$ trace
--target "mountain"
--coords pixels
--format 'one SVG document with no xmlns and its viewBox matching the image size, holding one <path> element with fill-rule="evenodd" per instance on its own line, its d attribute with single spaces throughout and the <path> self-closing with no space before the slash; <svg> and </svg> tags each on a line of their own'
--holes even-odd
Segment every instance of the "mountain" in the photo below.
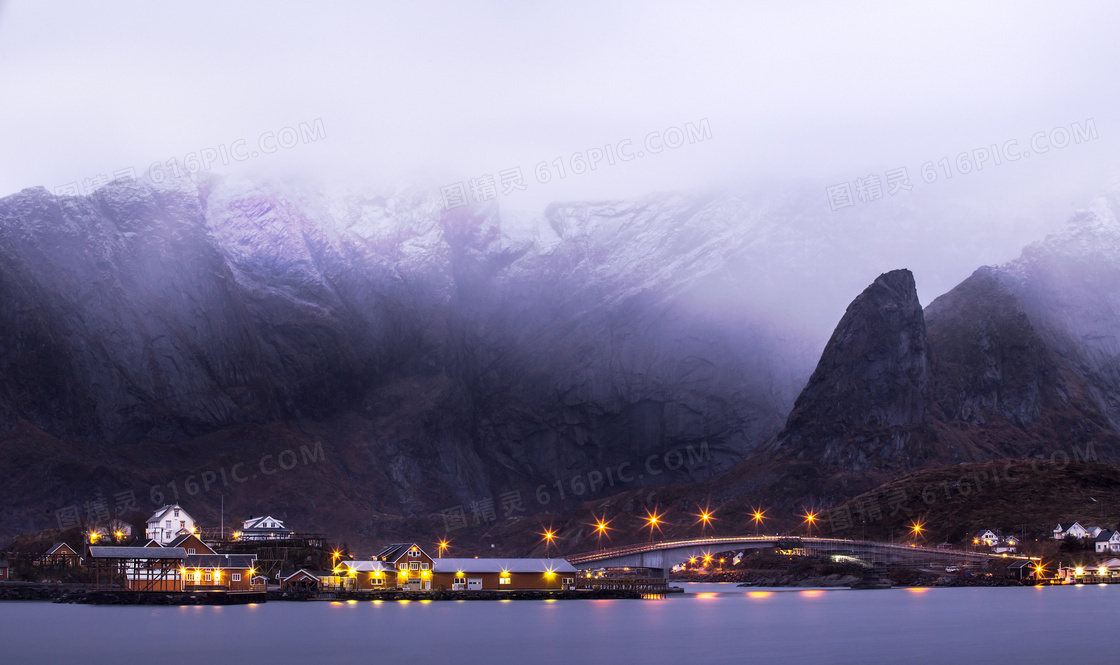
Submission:
<svg viewBox="0 0 1120 665">
<path fill-rule="evenodd" d="M 571 514 L 585 501 L 638 487 L 624 502 L 636 511 L 671 484 L 681 506 L 706 497 L 733 505 L 765 500 L 776 506 L 837 503 L 914 470 L 1000 458 L 1094 453 L 1103 461 L 1116 461 L 1120 386 L 1117 340 L 1120 244 L 1114 193 L 1005 266 L 981 269 L 923 309 L 910 271 L 885 272 L 851 303 L 811 369 L 824 340 L 812 323 L 831 314 L 836 294 L 869 280 L 889 249 L 932 263 L 940 255 L 927 249 L 940 228 L 922 222 L 918 197 L 846 218 L 823 215 L 797 191 L 655 195 L 622 201 L 557 203 L 537 215 L 520 215 L 489 205 L 446 210 L 430 192 L 336 193 L 283 182 L 172 179 L 164 183 L 116 182 L 86 197 L 58 197 L 36 187 L 0 200 L 0 478 L 0 538 L 99 514 L 105 502 L 138 520 L 166 500 L 180 501 L 208 526 L 268 512 L 294 527 L 357 543 L 443 534 L 459 508 L 474 539 L 509 518 Z M 970 242 L 956 241 L 946 262 L 959 262 Z"/>
<path fill-rule="evenodd" d="M 998 267 L 984 267 L 922 310 L 912 273 L 902 269 L 883 274 L 852 302 L 837 326 L 781 432 L 715 484 L 717 495 L 726 500 L 749 494 L 786 506 L 835 504 L 914 470 L 1006 458 L 1041 458 L 1057 460 L 1080 457 L 1120 464 L 1120 420 L 1116 417 L 1120 386 L 1120 224 L 1117 220 L 1117 196 L 1100 198 L 1091 210 L 1075 215 L 1062 231 L 1026 248 L 1018 259 Z"/>
<path fill-rule="evenodd" d="M 710 463 L 641 479 L 638 484 L 702 479 L 730 466 L 776 433 L 809 369 L 812 343 L 728 286 L 728 268 L 769 251 L 758 241 L 782 224 L 759 222 L 757 211 L 737 197 L 659 195 L 632 201 L 558 204 L 532 219 L 503 214 L 496 206 L 443 210 L 438 198 L 421 191 L 336 195 L 287 184 L 214 181 L 116 182 L 87 197 L 58 197 L 36 187 L 0 200 L 0 469 L 7 480 L 0 492 L 0 535 L 50 526 L 64 510 L 132 491 L 141 500 L 134 519 L 166 497 L 180 497 L 207 523 L 218 523 L 222 491 L 231 515 L 273 513 L 300 528 L 370 539 L 407 519 L 436 520 L 442 510 L 520 490 L 527 499 L 542 484 L 690 445 L 710 452 Z M 315 447 L 314 463 L 269 474 L 259 460 Z M 221 479 L 198 493 L 183 491 L 208 473 Z"/>
</svg>

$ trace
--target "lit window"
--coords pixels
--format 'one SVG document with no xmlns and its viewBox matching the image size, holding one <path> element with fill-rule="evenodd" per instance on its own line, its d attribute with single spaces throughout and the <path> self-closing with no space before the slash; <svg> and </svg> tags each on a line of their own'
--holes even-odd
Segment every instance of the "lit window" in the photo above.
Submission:
<svg viewBox="0 0 1120 665">
<path fill-rule="evenodd" d="M 410 567 L 411 570 L 418 570 L 419 566 L 418 562 L 411 562 Z"/>
<path fill-rule="evenodd" d="M 501 585 L 510 585 L 511 583 L 511 578 L 507 577 L 501 577 L 499 581 Z"/>
<path fill-rule="evenodd" d="M 212 577 L 211 573 L 206 573 L 205 576 L 205 581 L 207 581 L 207 582 L 211 581 Z"/>
</svg>

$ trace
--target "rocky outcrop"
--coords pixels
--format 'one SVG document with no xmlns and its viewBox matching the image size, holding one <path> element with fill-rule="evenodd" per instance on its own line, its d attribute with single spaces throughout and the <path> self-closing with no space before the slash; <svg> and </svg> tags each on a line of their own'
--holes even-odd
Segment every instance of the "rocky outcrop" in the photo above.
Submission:
<svg viewBox="0 0 1120 665">
<path fill-rule="evenodd" d="M 984 267 L 922 311 L 911 274 L 904 270 L 883 274 L 852 302 L 826 347 L 816 369 L 778 436 L 717 483 L 721 496 L 731 499 L 738 491 L 764 494 L 778 502 L 835 503 L 912 470 L 993 459 L 1088 455 L 1105 462 L 1120 463 L 1120 430 L 1117 426 L 1120 354 L 1115 331 L 1120 330 L 1120 230 L 1109 199 L 1101 200 L 1094 212 L 1077 215 L 1063 232 L 1025 250 L 1021 258 L 998 268 Z"/>
<path fill-rule="evenodd" d="M 801 460 L 811 459 L 818 469 L 866 470 L 887 463 L 909 463 L 917 452 L 906 445 L 911 434 L 926 425 L 930 372 L 930 355 L 922 307 L 919 302 L 913 275 L 906 269 L 883 274 L 851 303 L 838 325 L 805 389 L 799 396 L 785 428 L 768 447 L 768 452 Z"/>
</svg>

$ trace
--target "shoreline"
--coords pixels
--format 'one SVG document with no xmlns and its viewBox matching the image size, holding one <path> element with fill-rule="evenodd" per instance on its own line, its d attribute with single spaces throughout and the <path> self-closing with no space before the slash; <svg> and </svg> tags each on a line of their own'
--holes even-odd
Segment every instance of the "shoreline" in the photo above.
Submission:
<svg viewBox="0 0 1120 665">
<path fill-rule="evenodd" d="M 553 590 L 549 591 L 529 590 L 495 591 L 490 590 L 468 591 L 397 591 L 347 592 L 320 595 L 300 594 L 278 591 L 233 594 L 225 593 L 181 593 L 113 591 L 88 591 L 71 587 L 63 588 L 53 585 L 30 585 L 12 586 L 0 585 L 0 601 L 46 601 L 63 604 L 125 605 L 221 605 L 258 604 L 268 602 L 336 602 L 359 601 L 491 601 L 514 600 L 603 600 L 607 599 L 638 600 L 645 596 L 639 592 L 630 590 Z"/>
</svg>

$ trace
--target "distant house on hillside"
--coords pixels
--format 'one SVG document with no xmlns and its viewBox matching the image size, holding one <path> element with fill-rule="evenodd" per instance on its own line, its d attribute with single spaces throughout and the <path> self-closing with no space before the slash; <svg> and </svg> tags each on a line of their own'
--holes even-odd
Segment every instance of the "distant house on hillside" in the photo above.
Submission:
<svg viewBox="0 0 1120 665">
<path fill-rule="evenodd" d="M 0 559 L 0 581 L 5 581 L 9 580 L 10 576 L 9 567 L 9 563 L 7 559 Z"/>
<path fill-rule="evenodd" d="M 973 543 L 977 545 L 983 545 L 989 547 L 995 546 L 999 541 L 998 535 L 990 529 L 985 529 L 980 531 L 974 536 Z"/>
<path fill-rule="evenodd" d="M 1087 537 L 1095 539 L 1104 529 L 1098 526 L 1085 526 Z"/>
<path fill-rule="evenodd" d="M 166 546 L 179 535 L 184 532 L 189 533 L 194 532 L 196 528 L 195 520 L 178 504 L 164 505 L 148 518 L 145 537 L 162 545 Z"/>
<path fill-rule="evenodd" d="M 1019 544 L 1019 539 L 1012 535 L 1008 536 L 1001 536 L 1000 540 L 993 548 L 993 552 L 998 553 L 1015 553 Z"/>
<path fill-rule="evenodd" d="M 1087 530 L 1077 522 L 1070 523 L 1060 523 L 1052 530 L 1054 540 L 1062 540 L 1069 536 L 1077 538 L 1085 538 L 1088 534 Z"/>
<path fill-rule="evenodd" d="M 1095 552 L 1100 553 L 1110 552 L 1115 553 L 1120 552 L 1120 531 L 1103 530 L 1095 537 Z"/>
<path fill-rule="evenodd" d="M 281 520 L 268 516 L 263 516 L 245 520 L 240 531 L 234 536 L 240 540 L 281 540 L 290 538 L 295 533 L 286 528 Z"/>
</svg>

